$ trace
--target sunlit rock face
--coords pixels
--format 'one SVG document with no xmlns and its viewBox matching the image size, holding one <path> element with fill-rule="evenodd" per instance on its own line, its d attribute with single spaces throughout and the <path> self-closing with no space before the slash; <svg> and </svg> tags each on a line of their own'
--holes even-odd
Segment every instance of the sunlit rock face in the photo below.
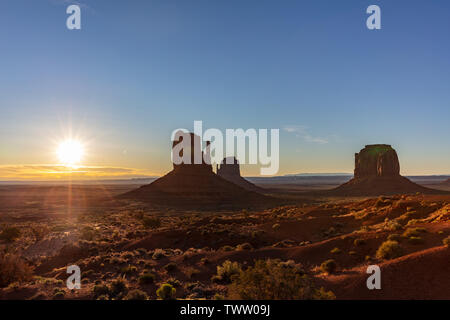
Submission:
<svg viewBox="0 0 450 320">
<path fill-rule="evenodd" d="M 382 144 L 376 144 L 374 145 L 367 145 L 360 152 L 355 154 L 355 164 L 354 177 L 358 179 L 366 177 L 379 176 L 400 176 L 400 167 L 398 157 L 396 152 L 390 145 Z"/>
<path fill-rule="evenodd" d="M 425 193 L 432 194 L 439 193 L 439 191 L 427 188 L 417 184 L 400 175 L 400 168 L 398 156 L 396 152 L 390 145 L 384 144 L 376 144 L 372 145 L 366 145 L 360 152 L 355 154 L 355 161 L 354 178 L 338 187 L 328 192 L 329 195 L 338 196 L 373 196 L 398 194 Z"/>
</svg>

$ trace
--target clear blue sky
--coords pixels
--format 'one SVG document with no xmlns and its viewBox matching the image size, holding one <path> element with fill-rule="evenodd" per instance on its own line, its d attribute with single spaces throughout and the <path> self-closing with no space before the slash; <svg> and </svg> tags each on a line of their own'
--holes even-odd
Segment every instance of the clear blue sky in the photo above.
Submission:
<svg viewBox="0 0 450 320">
<path fill-rule="evenodd" d="M 403 174 L 450 174 L 450 2 L 443 0 L 349 1 L 345 0 L 277 1 L 273 0 L 125 1 L 81 0 L 82 30 L 71 31 L 66 28 L 66 7 L 77 1 L 44 1 L 2 0 L 0 8 L 0 165 L 55 164 L 52 143 L 66 133 L 69 127 L 90 144 L 85 159 L 86 165 L 136 168 L 160 175 L 170 169 L 169 135 L 177 127 L 192 129 L 194 120 L 203 120 L 205 128 L 281 128 L 281 174 L 301 172 L 352 172 L 354 154 L 369 143 L 389 143 L 398 151 Z M 382 30 L 371 31 L 366 28 L 366 8 L 371 4 L 380 5 L 382 12 Z M 246 168 L 244 174 L 257 174 L 257 170 Z"/>
</svg>

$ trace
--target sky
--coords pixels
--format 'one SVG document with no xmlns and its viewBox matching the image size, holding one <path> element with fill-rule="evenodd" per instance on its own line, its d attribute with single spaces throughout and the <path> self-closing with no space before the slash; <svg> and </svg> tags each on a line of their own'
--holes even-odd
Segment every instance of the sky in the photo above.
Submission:
<svg viewBox="0 0 450 320">
<path fill-rule="evenodd" d="M 450 26 L 450 2 L 443 0 L 404 1 L 270 0 L 123 1 L 3 0 L 0 6 L 0 180 L 87 178 L 125 178 L 164 174 L 170 170 L 170 134 L 177 128 L 193 129 L 194 120 L 202 120 L 204 128 L 269 128 L 280 128 L 280 167 L 278 175 L 297 173 L 353 172 L 354 154 L 368 144 L 381 143 L 390 144 L 398 151 L 402 175 L 450 174 L 450 44 L 448 37 Z M 59 143 L 74 138 L 83 144 L 84 154 L 77 168 L 61 165 L 57 152 Z M 81 30 L 68 30 L 66 7 L 78 3 L 81 8 Z M 381 30 L 368 30 L 366 8 L 373 3 L 381 8 Z M 261 172 L 256 164 L 242 167 L 242 175 L 257 176 Z"/>
</svg>

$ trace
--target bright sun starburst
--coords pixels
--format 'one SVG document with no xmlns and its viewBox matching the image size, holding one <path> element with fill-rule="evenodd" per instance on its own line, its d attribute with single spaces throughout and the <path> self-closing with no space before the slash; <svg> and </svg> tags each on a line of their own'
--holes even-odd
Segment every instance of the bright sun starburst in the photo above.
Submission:
<svg viewBox="0 0 450 320">
<path fill-rule="evenodd" d="M 57 150 L 57 154 L 61 163 L 65 165 L 72 166 L 79 164 L 82 158 L 84 151 L 82 144 L 78 141 L 74 140 L 67 140 L 60 143 Z"/>
</svg>

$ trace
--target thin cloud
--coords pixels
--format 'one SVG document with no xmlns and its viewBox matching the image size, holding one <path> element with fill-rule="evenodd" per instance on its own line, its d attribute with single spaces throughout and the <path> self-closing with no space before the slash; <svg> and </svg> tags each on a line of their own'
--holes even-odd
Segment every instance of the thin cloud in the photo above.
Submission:
<svg viewBox="0 0 450 320">
<path fill-rule="evenodd" d="M 312 135 L 308 133 L 307 128 L 306 126 L 300 125 L 291 125 L 283 127 L 283 130 L 289 133 L 292 133 L 296 135 L 296 137 L 301 138 L 308 142 L 313 143 L 321 144 L 325 144 L 329 143 L 329 139 L 324 137 L 312 136 Z"/>
</svg>

